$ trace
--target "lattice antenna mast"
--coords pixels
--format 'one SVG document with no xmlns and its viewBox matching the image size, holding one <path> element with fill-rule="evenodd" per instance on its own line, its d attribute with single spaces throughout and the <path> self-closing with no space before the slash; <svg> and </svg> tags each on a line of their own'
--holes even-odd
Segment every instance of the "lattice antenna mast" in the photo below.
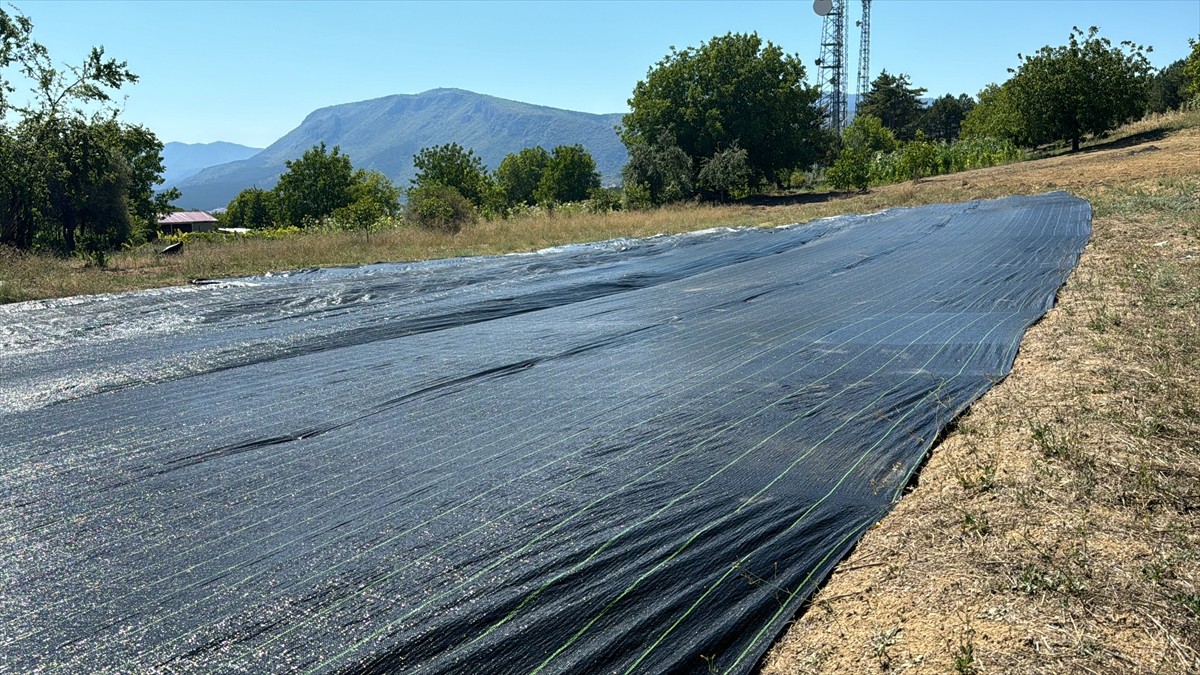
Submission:
<svg viewBox="0 0 1200 675">
<path fill-rule="evenodd" d="M 848 124 L 847 93 L 849 83 L 846 39 L 848 35 L 847 0 L 814 0 L 813 7 L 815 13 L 824 17 L 821 44 L 821 54 L 816 63 L 819 69 L 821 85 L 821 104 L 826 114 L 827 127 L 838 133 Z"/>
<path fill-rule="evenodd" d="M 862 0 L 862 17 L 858 24 L 860 31 L 860 44 L 858 66 L 858 101 L 861 102 L 862 98 L 870 89 L 870 12 L 872 0 Z"/>
</svg>

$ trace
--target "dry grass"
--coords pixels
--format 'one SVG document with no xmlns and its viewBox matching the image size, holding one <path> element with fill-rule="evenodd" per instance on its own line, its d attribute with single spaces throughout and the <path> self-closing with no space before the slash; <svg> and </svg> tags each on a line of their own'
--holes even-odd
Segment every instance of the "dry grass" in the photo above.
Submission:
<svg viewBox="0 0 1200 675">
<path fill-rule="evenodd" d="M 767 658 L 764 673 L 881 672 L 899 670 L 920 673 L 1200 672 L 1200 129 L 1195 114 L 1142 124 L 1087 152 L 926 181 L 913 189 L 941 193 L 984 186 L 982 193 L 1034 192 L 1061 187 L 1092 201 L 1095 211 L 1093 238 L 1053 311 L 1026 335 L 1012 375 L 971 408 L 932 453 L 916 487 L 862 540 Z"/>
</svg>

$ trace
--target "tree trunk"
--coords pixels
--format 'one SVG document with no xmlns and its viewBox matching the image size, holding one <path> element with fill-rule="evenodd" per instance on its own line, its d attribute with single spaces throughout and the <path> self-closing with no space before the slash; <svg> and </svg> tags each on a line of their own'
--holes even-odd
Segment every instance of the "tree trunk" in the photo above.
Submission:
<svg viewBox="0 0 1200 675">
<path fill-rule="evenodd" d="M 1072 152 L 1077 152 L 1079 149 L 1080 140 L 1078 136 L 1074 136 L 1072 139 Z"/>
</svg>

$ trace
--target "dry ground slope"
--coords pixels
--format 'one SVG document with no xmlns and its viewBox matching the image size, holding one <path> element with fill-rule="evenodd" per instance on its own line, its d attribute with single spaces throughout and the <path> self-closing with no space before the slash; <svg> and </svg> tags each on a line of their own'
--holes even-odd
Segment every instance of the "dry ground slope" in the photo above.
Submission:
<svg viewBox="0 0 1200 675">
<path fill-rule="evenodd" d="M 1026 334 L 1013 373 L 972 407 L 935 447 L 916 485 L 843 562 L 766 659 L 763 673 L 888 672 L 939 673 L 1200 672 L 1200 131 L 1195 114 L 1127 130 L 1119 138 L 1075 154 L 879 189 L 883 200 L 919 202 L 1063 189 L 1092 201 L 1094 235 L 1052 311 Z"/>
</svg>

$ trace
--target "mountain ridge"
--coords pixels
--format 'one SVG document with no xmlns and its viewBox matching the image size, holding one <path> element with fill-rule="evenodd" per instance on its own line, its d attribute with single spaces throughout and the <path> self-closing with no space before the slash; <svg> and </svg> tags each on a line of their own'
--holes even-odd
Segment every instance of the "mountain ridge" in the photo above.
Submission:
<svg viewBox="0 0 1200 675">
<path fill-rule="evenodd" d="M 285 161 L 298 158 L 311 147 L 324 141 L 328 147 L 339 146 L 356 167 L 379 171 L 403 189 L 413 176 L 412 157 L 421 149 L 453 142 L 475 151 L 489 170 L 494 170 L 505 155 L 537 145 L 550 149 L 557 145 L 581 144 L 590 151 L 605 182 L 615 182 L 628 156 L 615 131 L 624 114 L 592 114 L 520 102 L 454 88 L 439 88 L 416 94 L 398 94 L 319 108 L 308 114 L 301 124 L 261 151 L 249 157 L 204 169 L 176 183 L 183 196 L 174 203 L 185 208 L 214 208 L 225 206 L 238 192 L 248 187 L 271 188 L 285 169 Z"/>
</svg>

